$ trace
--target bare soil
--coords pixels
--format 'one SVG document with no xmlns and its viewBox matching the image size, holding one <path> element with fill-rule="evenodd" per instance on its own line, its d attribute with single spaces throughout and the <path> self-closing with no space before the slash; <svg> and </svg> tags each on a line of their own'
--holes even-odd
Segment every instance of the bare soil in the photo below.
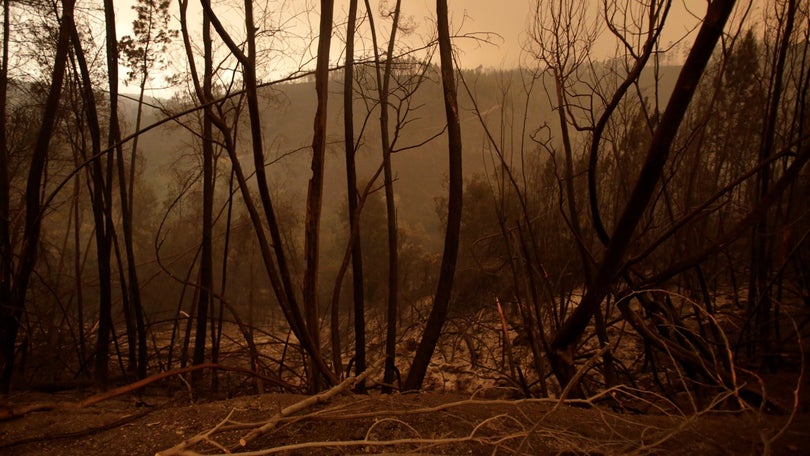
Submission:
<svg viewBox="0 0 810 456">
<path fill-rule="evenodd" d="M 41 454 L 73 456 L 102 455 L 155 455 L 222 425 L 209 439 L 190 447 L 191 454 L 223 453 L 235 450 L 257 454 L 424 454 L 516 454 L 539 455 L 582 454 L 625 454 L 710 455 L 749 454 L 810 455 L 810 413 L 777 416 L 754 412 L 709 412 L 687 415 L 623 409 L 611 404 L 558 405 L 550 400 L 483 399 L 448 393 L 381 394 L 374 392 L 367 395 L 342 394 L 281 419 L 277 424 L 243 448 L 238 441 L 252 429 L 278 415 L 282 409 L 307 398 L 290 394 L 268 394 L 213 401 L 193 401 L 186 395 L 122 396 L 84 408 L 31 412 L 22 417 L 0 422 L 0 453 L 7 456 Z M 21 393 L 6 399 L 15 406 L 54 401 L 76 402 L 87 396 L 75 392 L 55 394 Z M 779 439 L 766 444 L 780 432 Z"/>
</svg>

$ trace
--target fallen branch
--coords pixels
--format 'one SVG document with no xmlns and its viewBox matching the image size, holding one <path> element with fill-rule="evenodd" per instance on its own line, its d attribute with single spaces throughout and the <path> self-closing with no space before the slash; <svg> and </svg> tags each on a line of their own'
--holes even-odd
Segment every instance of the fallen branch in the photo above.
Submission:
<svg viewBox="0 0 810 456">
<path fill-rule="evenodd" d="M 218 432 L 221 428 L 227 424 L 236 409 L 232 409 L 225 419 L 221 420 L 214 428 L 196 435 L 165 451 L 156 453 L 156 456 L 163 456 L 173 454 L 197 454 L 189 451 L 185 450 L 203 441 L 206 441 L 219 448 L 220 448 L 227 453 L 227 449 L 222 448 L 219 444 L 212 440 L 210 436 Z"/>
<path fill-rule="evenodd" d="M 156 408 L 147 408 L 137 413 L 129 414 L 110 422 L 76 431 L 52 434 L 43 434 L 30 437 L 26 437 L 18 440 L 0 443 L 0 449 L 5 449 L 34 442 L 39 442 L 63 439 L 74 439 L 101 432 L 117 428 L 140 419 L 149 414 L 162 407 L 162 405 Z"/>
<path fill-rule="evenodd" d="M 82 401 L 76 402 L 43 402 L 17 407 L 8 406 L 0 408 L 0 422 L 24 416 L 29 413 L 39 411 L 46 411 L 84 408 L 143 388 L 151 384 L 164 379 L 202 369 L 213 369 L 243 373 L 254 376 L 266 381 L 271 382 L 286 389 L 291 388 L 279 380 L 261 375 L 248 369 L 228 366 L 212 363 L 206 363 L 158 373 L 138 381 L 101 393 L 92 396 Z"/>
<path fill-rule="evenodd" d="M 347 378 L 343 382 L 324 392 L 307 398 L 283 409 L 271 418 L 249 432 L 239 440 L 240 447 L 246 446 L 249 442 L 259 437 L 272 429 L 285 418 L 290 416 L 316 404 L 326 402 L 338 394 L 349 391 L 357 384 L 374 372 L 378 370 L 383 363 L 379 360 L 374 366 L 358 375 Z M 199 434 L 169 449 L 157 453 L 156 456 L 165 456 L 187 454 L 197 454 L 187 449 L 203 441 L 213 443 L 209 437 L 225 425 L 227 418 L 215 427 L 215 428 Z"/>
<path fill-rule="evenodd" d="M 582 455 L 594 452 L 610 454 L 646 454 L 651 451 L 666 450 L 666 444 L 693 433 L 690 429 L 700 425 L 699 419 L 714 412 L 717 405 L 734 396 L 735 391 L 726 391 L 714 398 L 706 408 L 692 414 L 672 415 L 663 405 L 659 408 L 645 395 L 652 394 L 665 404 L 670 403 L 665 396 L 618 385 L 586 399 L 527 398 L 515 400 L 491 400 L 469 399 L 413 409 L 383 408 L 378 403 L 375 410 L 351 413 L 364 399 L 334 405 L 323 410 L 300 411 L 318 402 L 313 396 L 286 408 L 268 420 L 255 423 L 239 423 L 226 418 L 215 427 L 188 440 L 161 455 L 201 456 L 205 454 L 253 456 L 294 453 L 310 453 L 317 449 L 329 454 L 352 450 L 345 449 L 366 447 L 365 452 L 429 453 L 431 448 L 442 447 L 437 453 L 467 453 L 467 448 L 460 445 L 476 444 L 493 450 L 493 454 L 502 452 L 517 455 L 538 454 L 539 449 L 567 449 Z M 361 440 L 326 440 L 285 442 L 263 439 L 273 447 L 260 448 L 255 440 L 250 451 L 234 441 L 229 448 L 212 439 L 215 434 L 231 435 L 238 430 L 246 432 L 262 427 L 269 434 L 292 422 L 313 421 L 361 420 L 374 417 Z M 408 420 L 406 416 L 429 415 L 459 407 L 475 407 L 480 405 L 489 408 L 493 406 L 511 406 L 512 412 L 504 407 L 490 408 L 489 416 L 467 422 L 470 428 L 459 433 L 452 431 L 444 435 L 435 435 L 436 428 L 423 427 L 419 418 Z M 597 402 L 604 398 L 625 395 L 632 399 L 648 403 L 660 413 L 660 419 L 623 413 L 598 407 Z M 590 405 L 598 418 L 583 425 L 587 432 L 582 432 L 573 424 L 575 417 L 564 405 Z M 397 438 L 389 431 L 392 423 L 409 435 Z M 345 389 L 342 383 L 323 395 L 331 396 Z M 541 405 L 542 409 L 522 409 L 522 405 Z M 465 416 L 463 411 L 447 415 L 454 419 Z M 579 370 L 584 373 L 593 365 L 587 363 Z M 597 361 L 600 355 L 597 351 L 593 359 Z M 208 443 L 214 448 L 201 448 Z M 747 412 L 757 413 L 753 408 Z"/>
<path fill-rule="evenodd" d="M 551 411 L 555 411 L 557 409 L 564 403 L 571 391 L 580 381 L 584 375 L 597 361 L 604 354 L 610 349 L 610 345 L 605 345 L 590 358 L 588 360 L 576 373 L 569 381 L 560 395 L 558 400 Z"/>
<path fill-rule="evenodd" d="M 240 441 L 240 445 L 244 447 L 251 441 L 274 428 L 280 419 L 298 412 L 318 403 L 325 403 L 333 397 L 343 392 L 351 390 L 357 384 L 362 381 L 381 366 L 381 362 L 377 362 L 374 367 L 363 372 L 358 375 L 348 378 L 331 389 L 317 395 L 311 396 L 304 400 L 283 409 L 263 425 L 246 434 Z"/>
<path fill-rule="evenodd" d="M 337 441 L 307 442 L 287 445 L 274 448 L 238 453 L 241 456 L 262 456 L 271 454 L 301 450 L 321 448 L 337 448 L 360 447 L 365 446 L 372 447 L 376 446 L 381 447 L 402 445 L 433 446 L 447 445 L 472 442 L 487 445 L 492 444 L 495 438 L 489 437 L 481 437 L 473 435 L 458 437 L 450 437 L 434 439 L 420 438 L 410 438 L 387 440 L 370 440 L 366 439 L 360 440 Z M 526 433 L 516 433 L 508 435 L 510 439 L 524 438 Z M 198 453 L 185 453 L 189 456 L 195 455 Z"/>
</svg>

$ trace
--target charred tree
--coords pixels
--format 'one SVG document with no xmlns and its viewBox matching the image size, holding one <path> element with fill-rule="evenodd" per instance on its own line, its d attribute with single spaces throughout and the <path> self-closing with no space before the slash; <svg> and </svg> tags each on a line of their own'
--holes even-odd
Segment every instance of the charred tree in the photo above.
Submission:
<svg viewBox="0 0 810 456">
<path fill-rule="evenodd" d="M 358 4 L 358 0 L 350 0 L 346 40 L 346 56 L 344 69 L 343 94 L 344 122 L 344 142 L 347 182 L 347 201 L 349 212 L 349 226 L 351 234 L 351 248 L 355 346 L 355 373 L 358 375 L 366 370 L 365 311 L 364 280 L 363 269 L 362 248 L 358 212 L 358 200 L 357 175 L 355 158 L 356 152 L 354 126 L 353 92 L 354 68 L 354 45 Z M 339 333 L 333 344 L 334 358 L 333 362 L 336 373 L 342 369 L 341 365 L 339 347 Z M 365 391 L 365 382 L 361 382 L 355 389 L 361 393 Z M 336 312 L 336 308 L 331 311 Z"/>
<path fill-rule="evenodd" d="M 311 373 L 309 385 L 310 394 L 321 390 L 321 376 L 326 373 L 321 370 L 320 355 L 320 330 L 318 310 L 318 291 L 320 222 L 322 209 L 325 153 L 329 72 L 329 53 L 331 40 L 333 11 L 334 7 L 333 0 L 321 0 L 321 10 L 315 80 L 317 99 L 317 107 L 314 122 L 312 147 L 313 155 L 311 163 L 312 176 L 309 182 L 306 206 L 305 235 L 305 256 L 306 264 L 303 287 L 304 293 L 304 308 L 306 316 L 306 325 L 311 341 L 314 356 L 310 365 Z"/>
<path fill-rule="evenodd" d="M 600 305 L 609 292 L 622 266 L 626 250 L 659 182 L 673 142 L 699 81 L 712 54 L 734 5 L 734 0 L 718 0 L 710 4 L 694 44 L 678 78 L 668 105 L 663 114 L 647 151 L 646 158 L 630 198 L 609 240 L 605 254 L 597 269 L 594 280 L 589 286 L 581 302 L 565 321 L 552 342 L 548 355 L 556 377 L 561 385 L 567 385 L 575 374 L 574 351 L 592 316 L 600 310 Z"/>
<path fill-rule="evenodd" d="M 462 169 L 462 143 L 452 51 L 452 45 L 450 37 L 448 11 L 446 0 L 437 0 L 436 4 L 442 86 L 448 135 L 449 181 L 448 212 L 443 254 L 437 288 L 432 309 L 403 388 L 407 390 L 417 390 L 421 388 L 431 359 L 446 319 L 452 292 L 459 246 L 459 239 L 462 210 L 463 182 Z"/>
<path fill-rule="evenodd" d="M 200 278 L 196 314 L 197 321 L 195 335 L 195 341 L 192 361 L 194 365 L 204 364 L 205 360 L 206 332 L 208 322 L 209 310 L 212 306 L 213 274 L 213 242 L 212 238 L 213 224 L 214 180 L 214 144 L 212 114 L 210 108 L 203 111 L 202 128 L 202 157 L 203 171 L 202 175 L 203 187 L 200 270 Z M 213 76 L 213 55 L 210 32 L 210 20 L 204 14 L 203 23 L 203 74 L 202 89 L 205 100 L 213 100 L 212 86 Z M 191 375 L 197 384 L 200 380 L 202 371 L 198 370 Z"/>
<path fill-rule="evenodd" d="M 42 219 L 41 194 L 43 177 L 51 139 L 58 114 L 59 102 L 62 91 L 73 27 L 75 0 L 63 0 L 61 21 L 59 29 L 51 81 L 43 111 L 41 124 L 30 162 L 24 198 L 25 202 L 25 214 L 22 244 L 18 262 L 13 275 L 10 297 L 6 305 L 0 307 L 0 391 L 5 392 L 9 391 L 14 365 L 15 345 L 30 280 L 36 262 Z"/>
</svg>

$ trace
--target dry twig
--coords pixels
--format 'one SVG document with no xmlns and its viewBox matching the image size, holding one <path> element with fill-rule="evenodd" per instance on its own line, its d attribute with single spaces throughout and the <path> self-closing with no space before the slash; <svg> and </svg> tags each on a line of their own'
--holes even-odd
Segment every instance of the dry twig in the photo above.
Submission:
<svg viewBox="0 0 810 456">
<path fill-rule="evenodd" d="M 309 397 L 283 409 L 271 418 L 263 422 L 255 423 L 255 427 L 239 440 L 239 445 L 243 447 L 253 440 L 264 434 L 277 426 L 283 419 L 319 403 L 324 403 L 339 394 L 348 391 L 375 371 L 381 366 L 381 362 L 377 362 L 374 366 L 358 375 L 350 377 L 332 388 L 320 394 Z M 197 455 L 190 448 L 202 442 L 206 442 L 229 453 L 227 449 L 213 440 L 211 436 L 223 429 L 230 420 L 233 411 L 214 428 L 194 436 L 167 450 L 158 452 L 156 456 L 182 455 Z"/>
</svg>

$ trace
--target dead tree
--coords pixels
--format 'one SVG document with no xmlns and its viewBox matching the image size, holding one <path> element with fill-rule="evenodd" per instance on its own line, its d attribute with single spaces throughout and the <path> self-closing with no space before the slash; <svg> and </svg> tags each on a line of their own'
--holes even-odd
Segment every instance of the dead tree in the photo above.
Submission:
<svg viewBox="0 0 810 456">
<path fill-rule="evenodd" d="M 638 224 L 649 203 L 667 162 L 673 141 L 706 66 L 722 33 L 726 22 L 734 6 L 734 0 L 718 0 L 710 4 L 692 49 L 681 71 L 668 105 L 655 132 L 635 187 L 607 245 L 606 251 L 598 267 L 594 280 L 589 286 L 581 302 L 566 320 L 553 339 L 548 355 L 556 377 L 561 385 L 567 385 L 575 374 L 574 351 L 592 316 L 600 310 L 600 305 L 609 292 L 622 265 L 627 248 Z"/>
<path fill-rule="evenodd" d="M 437 0 L 436 4 L 442 84 L 448 135 L 449 180 L 448 215 L 440 273 L 432 309 L 403 388 L 407 390 L 416 390 L 421 388 L 428 367 L 445 322 L 452 293 L 458 252 L 462 207 L 463 186 L 462 163 L 462 149 L 461 132 L 449 24 L 447 0 Z"/>
<path fill-rule="evenodd" d="M 24 199 L 25 203 L 24 231 L 17 265 L 12 276 L 13 283 L 10 289 L 10 296 L 7 305 L 0 307 L 0 391 L 9 392 L 14 365 L 15 345 L 21 317 L 24 310 L 29 281 L 35 266 L 39 241 L 42 216 L 41 194 L 43 177 L 50 144 L 58 114 L 59 103 L 67 64 L 74 19 L 75 0 L 62 0 L 62 16 L 59 29 L 51 81 L 44 107 L 39 134 L 31 158 Z M 12 261 L 8 258 L 3 258 L 8 264 Z"/>
<path fill-rule="evenodd" d="M 326 146 L 326 130 L 329 72 L 329 54 L 332 30 L 333 0 L 321 0 L 320 19 L 317 60 L 315 74 L 315 84 L 317 96 L 317 107 L 314 122 L 314 129 L 312 145 L 313 155 L 311 163 L 312 176 L 309 182 L 306 206 L 305 237 L 305 255 L 306 265 L 303 284 L 304 296 L 304 308 L 314 356 L 310 365 L 311 372 L 309 389 L 312 394 L 321 390 L 321 378 L 327 372 L 321 372 L 320 351 L 320 331 L 318 301 L 319 245 L 321 212 L 322 208 L 325 154 Z"/>
</svg>

